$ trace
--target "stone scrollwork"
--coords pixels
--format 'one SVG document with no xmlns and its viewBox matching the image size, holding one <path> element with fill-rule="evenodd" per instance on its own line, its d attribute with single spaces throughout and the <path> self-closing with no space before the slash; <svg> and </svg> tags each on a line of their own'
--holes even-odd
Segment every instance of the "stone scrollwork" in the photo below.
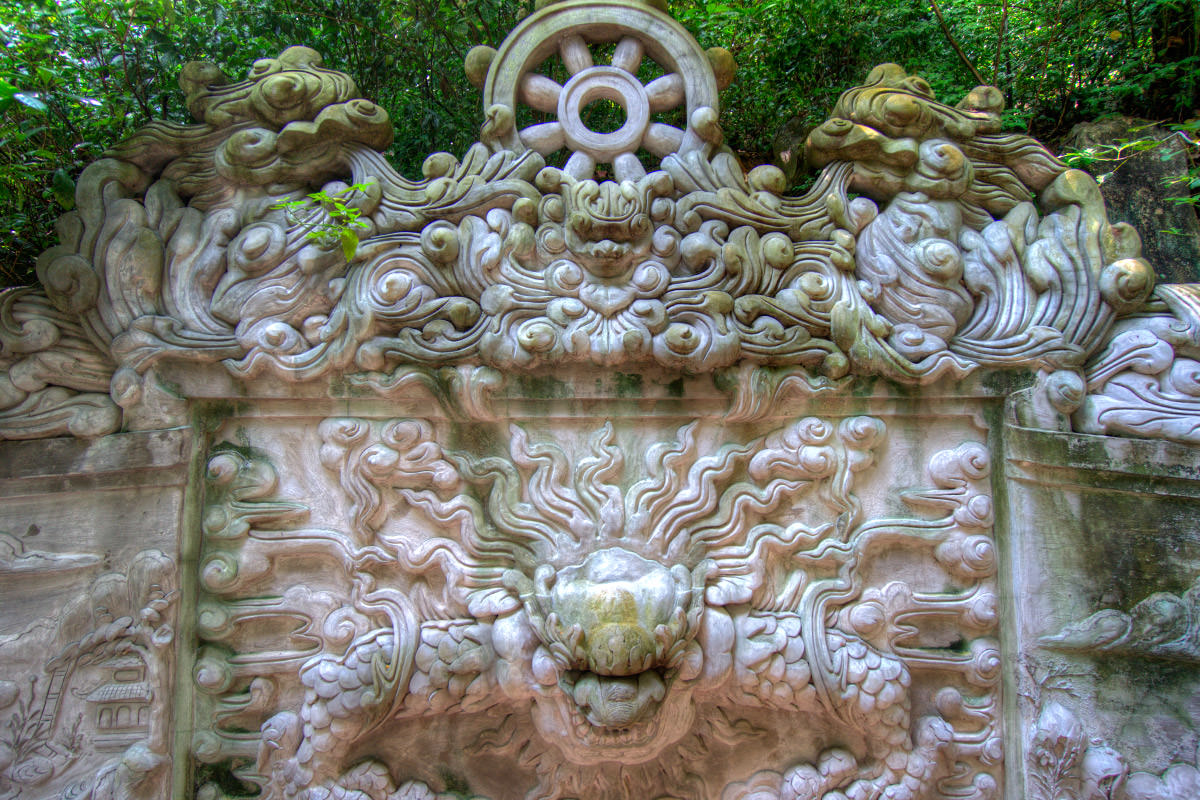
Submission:
<svg viewBox="0 0 1200 800">
<path fill-rule="evenodd" d="M 1200 444 L 1200 285 L 1170 285 L 1157 287 L 1155 307 L 1136 323 L 1119 325 L 1103 350 L 1096 355 L 1086 369 L 1087 394 L 1074 417 L 1075 428 L 1083 432 L 1167 439 L 1188 444 Z"/>
<path fill-rule="evenodd" d="M 109 396 L 109 387 L 115 366 L 109 356 L 90 341 L 78 321 L 72 315 L 54 307 L 45 295 L 32 288 L 0 289 L 0 438 L 19 439 L 64 435 L 90 437 L 115 431 L 120 425 L 121 411 Z"/>
<path fill-rule="evenodd" d="M 262 459 L 228 450 L 213 456 L 202 579 L 210 595 L 201 612 L 202 653 L 194 678 L 211 698 L 211 729 L 196 738 L 197 756 L 213 763 L 241 759 L 237 774 L 272 798 L 337 798 L 354 788 L 373 798 L 408 797 L 392 781 L 399 767 L 371 745 L 390 726 L 433 715 L 499 721 L 499 728 L 463 746 L 512 755 L 535 776 L 528 798 L 697 796 L 808 798 L 883 796 L 927 798 L 953 785 L 962 796 L 995 797 L 1002 750 L 998 722 L 995 566 L 987 450 L 974 442 L 934 454 L 928 466 L 932 487 L 902 495 L 919 517 L 870 518 L 855 488 L 888 434 L 881 419 L 863 416 L 830 420 L 808 417 L 745 443 L 719 443 L 694 422 L 647 450 L 644 464 L 627 464 L 613 425 L 595 430 L 583 452 L 570 453 L 516 425 L 509 429 L 506 455 L 451 449 L 427 420 L 330 418 L 320 425 L 320 462 L 347 494 L 346 530 L 296 530 L 304 511 L 274 496 L 274 475 Z M 824 748 L 815 762 L 802 757 L 727 788 L 703 786 L 700 765 L 712 739 L 736 741 L 761 724 L 785 726 L 800 752 Z M 294 586 L 278 596 L 263 596 L 273 563 L 305 553 L 340 564 L 341 590 Z M 899 583 L 874 565 L 885 554 L 901 551 L 927 566 L 927 578 Z M 270 618 L 295 620 L 269 641 L 251 632 Z M 817 719 L 826 734 L 808 741 L 788 719 Z M 353 753 L 372 760 L 348 772 Z M 737 718 L 746 709 L 758 710 L 755 724 Z M 376 790 L 359 789 L 371 774 Z"/>
<path fill-rule="evenodd" d="M 418 367 L 479 367 L 526 372 L 569 363 L 701 373 L 749 365 L 795 369 L 829 379 L 871 375 L 919 385 L 984 369 L 1031 368 L 1074 388 L 1090 358 L 1102 352 L 1084 390 L 1054 391 L 1057 405 L 1083 428 L 1190 440 L 1186 422 L 1138 422 L 1115 406 L 1191 407 L 1187 347 L 1154 386 L 1106 367 L 1132 344 L 1109 333 L 1157 336 L 1131 314 L 1144 306 L 1154 283 L 1133 228 L 1109 222 L 1094 180 L 1060 163 L 1034 139 L 1000 132 L 1001 97 L 993 87 L 979 87 L 955 107 L 938 102 L 925 81 L 886 64 L 845 95 L 807 143 L 808 161 L 823 168 L 812 190 L 788 197 L 782 172 L 767 165 L 745 173 L 720 136 L 718 91 L 733 75 L 732 57 L 718 47 L 705 52 L 665 11 L 633 0 L 566 0 L 534 11 L 497 49 L 475 48 L 467 71 L 482 89 L 486 122 L 465 156 L 431 155 L 418 182 L 398 176 L 380 154 L 392 136 L 388 115 L 306 47 L 256 62 L 247 80 L 231 83 L 211 64 L 189 63 L 180 78 L 195 125 L 153 122 L 87 169 L 79 181 L 78 208 L 58 223 L 62 242 L 38 260 L 42 287 L 6 293 L 0 308 L 0 435 L 11 438 L 109 433 L 121 424 L 122 412 L 153 401 L 145 383 L 157 363 L 221 362 L 237 382 L 265 376 L 294 381 L 329 380 L 350 372 L 372 386 Z M 291 217 L 278 206 L 319 188 L 343 194 L 366 225 L 353 258 L 311 232 L 335 221 L 324 206 Z M 609 134 L 588 129 L 578 109 L 597 98 L 621 105 L 626 123 Z M 517 112 L 525 105 L 553 119 L 518 128 Z M 562 85 L 541 68 L 554 56 L 570 76 Z M 1163 326 L 1181 314 L 1167 290 Z M 602 180 L 600 164 L 611 164 L 616 180 Z M 654 118 L 677 112 L 682 128 Z M 559 150 L 570 153 L 561 167 L 548 163 Z"/>
</svg>

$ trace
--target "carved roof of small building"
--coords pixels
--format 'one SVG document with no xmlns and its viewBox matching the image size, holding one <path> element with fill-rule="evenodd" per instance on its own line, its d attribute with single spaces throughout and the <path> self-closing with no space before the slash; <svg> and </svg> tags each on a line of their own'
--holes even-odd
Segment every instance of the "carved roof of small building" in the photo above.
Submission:
<svg viewBox="0 0 1200 800">
<path fill-rule="evenodd" d="M 97 688 L 86 697 L 87 701 L 93 703 L 111 703 L 138 700 L 148 702 L 153 698 L 153 694 L 148 683 L 143 682 L 135 683 L 108 683 Z"/>
</svg>

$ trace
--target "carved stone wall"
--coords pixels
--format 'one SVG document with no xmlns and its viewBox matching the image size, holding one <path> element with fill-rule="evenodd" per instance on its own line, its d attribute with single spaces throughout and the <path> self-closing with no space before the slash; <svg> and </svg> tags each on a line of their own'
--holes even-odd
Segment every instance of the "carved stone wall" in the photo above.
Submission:
<svg viewBox="0 0 1200 800">
<path fill-rule="evenodd" d="M 118 434 L 89 442 L 65 439 L 6 443 L 0 465 L 0 645 L 0 797 L 169 798 L 178 722 L 190 715 L 176 713 L 179 684 L 178 645 L 184 496 L 193 437 L 185 430 Z"/>
<path fill-rule="evenodd" d="M 1010 663 L 1027 769 L 1026 797 L 1124 797 L 1130 800 L 1178 800 L 1196 796 L 1200 708 L 1200 498 L 1200 463 L 1193 449 L 1165 442 L 1046 432 L 1006 427 L 1012 569 L 1023 592 L 1012 621 L 1016 652 Z"/>
<path fill-rule="evenodd" d="M 948 410 L 942 431 L 920 438 L 920 423 L 878 401 L 816 417 L 797 407 L 746 426 L 625 394 L 602 399 L 610 419 L 579 419 L 563 401 L 516 395 L 529 409 L 503 414 L 504 423 L 456 422 L 437 417 L 275 416 L 267 428 L 236 416 L 219 427 L 208 465 L 209 497 L 201 558 L 197 719 L 210 721 L 196 743 L 202 759 L 233 768 L 243 780 L 265 783 L 269 797 L 349 789 L 371 772 L 382 787 L 413 780 L 443 789 L 457 785 L 488 797 L 743 797 L 749 789 L 775 797 L 850 791 L 867 796 L 911 784 L 912 796 L 927 795 L 936 784 L 968 792 L 999 786 L 1002 754 L 991 474 L 986 435 L 968 409 Z M 240 429 L 249 437 L 239 448 L 225 444 Z"/>
<path fill-rule="evenodd" d="M 1155 283 L 1133 228 L 1109 222 L 1096 185 L 1027 137 L 1002 132 L 1000 92 L 980 86 L 952 107 L 895 64 L 876 67 L 808 138 L 806 160 L 822 169 L 811 191 L 791 197 L 777 168 L 743 169 L 720 139 L 719 92 L 735 75 L 729 52 L 703 49 L 657 5 L 625 0 L 544 3 L 497 48 L 476 47 L 465 66 L 483 95 L 480 141 L 462 155 L 432 154 L 418 182 L 397 175 L 382 156 L 392 132 L 386 113 L 303 46 L 259 61 L 240 83 L 208 64 L 187 64 L 180 81 L 196 124 L 152 123 L 83 172 L 76 210 L 60 220 L 61 243 L 39 259 L 40 285 L 0 293 L 0 712 L 0 800 L 86 797 L 308 800 L 857 800 L 1194 799 L 1197 786 L 1200 535 L 1200 289 Z M 579 112 L 598 98 L 621 104 L 626 122 L 609 133 L 588 130 Z"/>
</svg>

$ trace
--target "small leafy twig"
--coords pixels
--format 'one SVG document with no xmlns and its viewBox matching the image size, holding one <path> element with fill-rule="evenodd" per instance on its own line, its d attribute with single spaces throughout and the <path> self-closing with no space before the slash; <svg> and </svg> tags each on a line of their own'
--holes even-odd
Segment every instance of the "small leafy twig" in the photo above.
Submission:
<svg viewBox="0 0 1200 800">
<path fill-rule="evenodd" d="M 344 256 L 348 262 L 355 256 L 359 240 L 355 229 L 370 229 L 370 222 L 361 218 L 362 210 L 347 205 L 346 201 L 353 192 L 365 192 L 370 184 L 353 184 L 333 195 L 324 190 L 308 194 L 304 199 L 279 202 L 269 208 L 284 210 L 293 224 L 305 224 L 308 217 L 302 218 L 303 213 L 317 207 L 324 208 L 331 220 L 314 225 L 307 233 L 305 237 L 328 247 L 336 243 L 340 244 Z"/>
</svg>

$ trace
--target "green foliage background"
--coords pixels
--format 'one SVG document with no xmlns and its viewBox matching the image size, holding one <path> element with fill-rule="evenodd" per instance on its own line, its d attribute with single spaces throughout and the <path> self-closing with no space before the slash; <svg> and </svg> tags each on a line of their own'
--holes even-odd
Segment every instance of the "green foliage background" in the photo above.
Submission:
<svg viewBox="0 0 1200 800">
<path fill-rule="evenodd" d="M 497 45 L 531 5 L 517 0 L 0 0 L 0 234 L 0 285 L 29 282 L 37 252 L 52 243 L 52 220 L 73 205 L 73 180 L 85 165 L 151 118 L 188 121 L 175 81 L 183 62 L 213 60 L 232 77 L 242 77 L 253 61 L 301 42 L 322 51 L 328 65 L 353 75 L 363 95 L 386 107 L 397 129 L 390 157 L 402 172 L 414 176 L 426 154 L 443 149 L 460 155 L 474 139 L 481 119 L 477 90 L 466 81 L 461 59 L 475 43 Z M 841 91 L 859 82 L 876 62 L 894 61 L 925 77 L 942 98 L 954 101 L 981 81 L 1001 86 L 1008 98 L 1007 125 L 1052 143 L 1075 123 L 1111 112 L 1179 123 L 1200 114 L 1200 6 L 1195 0 L 990 0 L 981 3 L 956 0 L 781 0 L 709 2 L 674 0 L 670 10 L 704 45 L 731 49 L 739 65 L 738 77 L 722 98 L 726 139 L 748 164 L 771 160 L 781 124 L 792 141 L 823 119 Z"/>
</svg>

